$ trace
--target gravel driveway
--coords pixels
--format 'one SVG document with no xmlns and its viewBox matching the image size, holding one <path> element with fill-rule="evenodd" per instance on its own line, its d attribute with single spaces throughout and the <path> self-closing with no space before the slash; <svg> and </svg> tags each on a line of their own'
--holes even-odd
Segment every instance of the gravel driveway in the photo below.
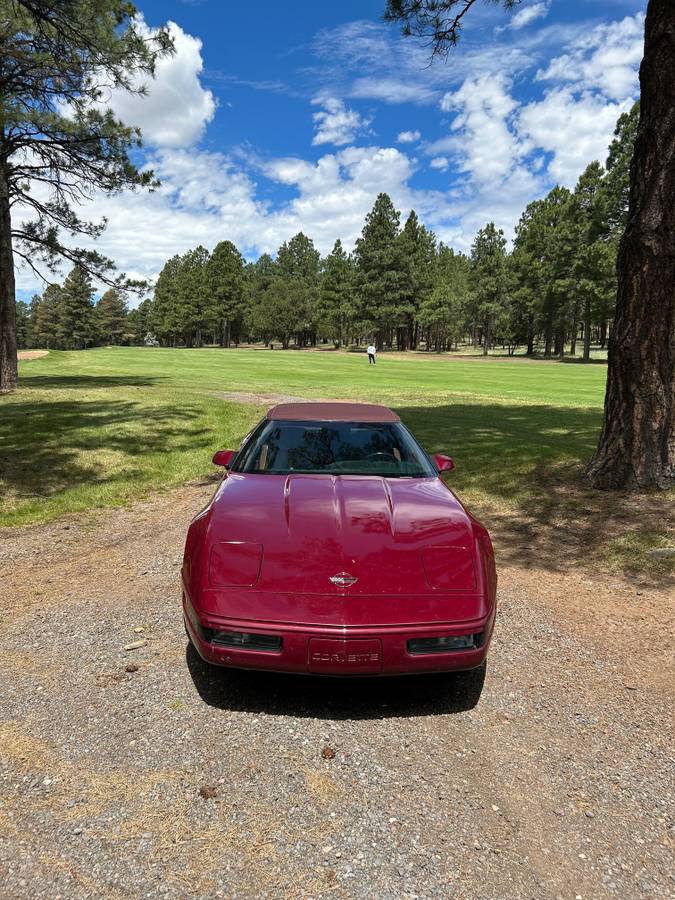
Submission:
<svg viewBox="0 0 675 900">
<path fill-rule="evenodd" d="M 500 613 L 485 686 L 479 702 L 447 677 L 339 681 L 208 670 L 187 648 L 180 615 L 178 573 L 186 524 L 213 488 L 194 485 L 133 506 L 26 530 L 0 530 L 0 896 L 5 897 L 341 897 L 574 898 L 675 896 L 672 843 L 674 784 L 672 755 L 672 596 L 623 583 L 601 584 L 583 574 L 553 576 L 515 568 L 501 569 Z"/>
</svg>

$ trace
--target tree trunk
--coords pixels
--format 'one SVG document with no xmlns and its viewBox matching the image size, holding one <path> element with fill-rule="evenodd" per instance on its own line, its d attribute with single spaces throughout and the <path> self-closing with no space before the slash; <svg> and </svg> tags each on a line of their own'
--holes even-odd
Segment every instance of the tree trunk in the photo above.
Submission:
<svg viewBox="0 0 675 900">
<path fill-rule="evenodd" d="M 646 14 L 644 56 L 640 70 L 641 99 L 639 124 L 631 170 L 628 226 L 621 242 L 617 264 L 618 284 L 616 312 L 609 345 L 608 370 L 604 422 L 598 446 L 588 470 L 595 487 L 606 489 L 666 487 L 675 481 L 675 421 L 673 414 L 675 363 L 675 141 L 675 3 L 671 0 L 650 0 Z"/>
<path fill-rule="evenodd" d="M 548 358 L 551 356 L 552 336 L 552 325 L 549 319 L 545 324 L 544 347 L 544 356 Z"/>
<path fill-rule="evenodd" d="M 590 322 L 591 316 L 591 299 L 588 295 L 585 300 L 583 319 L 583 363 L 590 363 L 591 331 L 591 326 Z"/>
<path fill-rule="evenodd" d="M 575 357 L 579 324 L 578 320 L 579 318 L 579 301 L 577 301 L 574 306 L 572 323 L 570 337 L 570 356 Z"/>
<path fill-rule="evenodd" d="M 8 183 L 5 159 L 0 161 L 0 393 L 16 389 L 18 378 L 15 291 L 15 286 Z"/>
</svg>

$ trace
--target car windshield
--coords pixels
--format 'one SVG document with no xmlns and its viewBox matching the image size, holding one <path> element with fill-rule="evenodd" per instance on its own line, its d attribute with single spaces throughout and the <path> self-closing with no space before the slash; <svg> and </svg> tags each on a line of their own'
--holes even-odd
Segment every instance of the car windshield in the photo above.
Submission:
<svg viewBox="0 0 675 900">
<path fill-rule="evenodd" d="M 238 454 L 230 471 L 264 474 L 290 474 L 294 473 L 348 475 L 378 475 L 384 477 L 430 477 L 437 474 L 426 455 L 401 423 L 310 422 L 266 420 L 256 430 Z"/>
</svg>

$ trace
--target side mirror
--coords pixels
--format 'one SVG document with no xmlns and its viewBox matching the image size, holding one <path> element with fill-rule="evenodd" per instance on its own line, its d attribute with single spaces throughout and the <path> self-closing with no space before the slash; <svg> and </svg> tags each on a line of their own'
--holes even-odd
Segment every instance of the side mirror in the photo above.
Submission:
<svg viewBox="0 0 675 900">
<path fill-rule="evenodd" d="M 435 454 L 434 459 L 435 463 L 440 473 L 453 470 L 455 466 L 454 465 L 454 461 L 449 456 L 441 454 Z"/>
<path fill-rule="evenodd" d="M 219 450 L 214 455 L 212 460 L 215 465 L 223 467 L 227 469 L 230 465 L 232 460 L 235 455 L 236 451 L 232 450 Z"/>
</svg>

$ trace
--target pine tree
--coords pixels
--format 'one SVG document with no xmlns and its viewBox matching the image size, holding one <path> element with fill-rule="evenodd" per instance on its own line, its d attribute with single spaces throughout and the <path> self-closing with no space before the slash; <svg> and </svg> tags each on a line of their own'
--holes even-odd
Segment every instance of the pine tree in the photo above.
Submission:
<svg viewBox="0 0 675 900">
<path fill-rule="evenodd" d="M 187 346 L 202 347 L 204 335 L 212 332 L 218 325 L 218 318 L 213 307 L 208 301 L 209 293 L 207 283 L 206 267 L 209 259 L 209 252 L 200 245 L 193 250 L 188 251 L 182 258 L 178 272 L 177 295 L 179 307 L 179 317 L 182 323 L 184 339 Z"/>
<path fill-rule="evenodd" d="M 572 197 L 568 189 L 557 186 L 543 199 L 528 204 L 517 227 L 512 270 L 516 275 L 518 302 L 531 301 L 535 330 L 543 331 L 545 356 L 551 356 L 555 341 L 558 353 L 563 355 L 566 338 L 571 330 L 575 304 L 574 265 L 575 236 Z"/>
<path fill-rule="evenodd" d="M 630 188 L 630 166 L 633 155 L 639 120 L 640 106 L 639 101 L 633 105 L 630 111 L 621 115 L 618 120 L 614 132 L 614 138 L 610 144 L 605 165 L 606 173 L 603 184 L 603 203 L 607 224 L 611 233 L 618 241 L 627 225 Z"/>
<path fill-rule="evenodd" d="M 607 201 L 605 172 L 600 164 L 596 161 L 589 165 L 580 177 L 574 192 L 573 208 L 576 230 L 576 241 L 575 256 L 573 265 L 577 292 L 582 316 L 584 337 L 583 360 L 586 364 L 590 361 L 591 327 L 593 320 L 607 315 L 611 300 L 616 290 L 616 280 L 614 272 L 616 260 L 616 241 L 612 239 L 613 227 L 608 227 Z"/>
<path fill-rule="evenodd" d="M 56 283 L 48 285 L 39 299 L 33 315 L 33 346 L 43 349 L 52 349 L 58 347 L 58 312 L 62 287 Z"/>
<path fill-rule="evenodd" d="M 133 344 L 138 345 L 144 345 L 149 335 L 154 337 L 151 326 L 152 312 L 152 301 L 149 297 L 140 302 L 138 307 L 129 311 L 127 319 L 127 327 Z"/>
<path fill-rule="evenodd" d="M 161 343 L 175 346 L 178 338 L 185 330 L 179 294 L 179 275 L 182 263 L 182 256 L 175 255 L 166 262 L 159 275 L 155 287 L 152 305 L 148 320 L 145 324 L 159 339 Z"/>
<path fill-rule="evenodd" d="M 354 264 L 343 248 L 341 241 L 337 239 L 331 252 L 324 261 L 321 279 L 319 301 L 317 311 L 318 326 L 320 334 L 333 340 L 337 348 L 347 343 L 347 332 L 356 315 L 356 308 L 354 300 Z"/>
<path fill-rule="evenodd" d="M 0 392 L 16 388 L 17 372 L 14 266 L 22 261 L 36 272 L 42 265 L 52 272 L 60 258 L 68 259 L 110 285 L 113 263 L 92 249 L 74 247 L 72 236 L 98 237 L 106 224 L 81 221 L 76 210 L 83 197 L 95 193 L 112 194 L 126 188 L 149 187 L 157 183 L 151 171 L 136 169 L 128 151 L 140 143 L 140 132 L 117 121 L 111 111 L 101 106 L 110 87 L 137 94 L 146 89 L 138 86 L 138 74 L 153 74 L 157 58 L 173 50 L 168 34 L 162 30 L 150 39 L 138 28 L 137 10 L 129 0 L 63 0 L 59 3 L 42 0 L 3 1 L 0 34 L 0 295 Z M 27 210 L 31 213 L 23 223 L 12 222 L 12 211 Z M 61 241 L 63 231 L 70 236 L 67 242 Z"/>
<path fill-rule="evenodd" d="M 526 210 L 517 226 L 513 249 L 509 260 L 512 282 L 511 314 L 517 323 L 522 342 L 526 345 L 526 353 L 529 357 L 534 354 L 534 346 L 537 323 L 537 313 L 543 288 L 543 267 L 539 258 L 535 255 L 528 226 L 528 211 Z"/>
<path fill-rule="evenodd" d="M 320 254 L 315 248 L 312 240 L 300 232 L 289 241 L 282 244 L 277 253 L 277 267 L 280 277 L 295 283 L 291 293 L 297 297 L 299 305 L 296 330 L 298 343 L 301 346 L 309 342 L 313 344 L 316 342 L 316 310 L 318 299 L 320 264 Z"/>
<path fill-rule="evenodd" d="M 246 281 L 244 269 L 244 261 L 236 246 L 231 241 L 222 241 L 216 245 L 206 264 L 204 280 L 209 305 L 212 309 L 211 319 L 215 322 L 220 333 L 223 346 L 229 347 L 231 337 L 237 343 L 239 342 L 244 312 Z"/>
<path fill-rule="evenodd" d="M 128 311 L 126 302 L 120 290 L 111 287 L 101 297 L 96 305 L 96 326 L 101 342 L 113 345 L 118 345 L 122 342 L 127 326 Z"/>
<path fill-rule="evenodd" d="M 57 346 L 61 349 L 84 349 L 94 343 L 96 335 L 96 324 L 93 299 L 93 290 L 90 275 L 80 266 L 75 266 L 66 278 L 58 298 L 56 310 L 56 332 Z"/>
<path fill-rule="evenodd" d="M 457 343 L 466 329 L 467 304 L 469 292 L 470 260 L 464 254 L 458 253 L 441 243 L 431 268 L 432 280 L 432 289 L 422 300 L 418 314 L 419 323 L 427 330 L 427 349 L 434 349 L 439 353 Z"/>
<path fill-rule="evenodd" d="M 281 339 L 283 349 L 288 349 L 292 335 L 298 332 L 309 315 L 309 296 L 307 288 L 302 279 L 278 275 L 271 280 L 266 288 L 256 295 L 249 313 L 249 326 L 254 333 L 261 336 L 268 342 L 273 338 Z"/>
<path fill-rule="evenodd" d="M 496 228 L 495 223 L 491 222 L 478 232 L 472 245 L 471 256 L 471 269 L 476 318 L 482 330 L 483 354 L 487 355 L 491 345 L 492 332 L 497 320 L 504 312 L 507 300 L 508 283 L 509 279 L 506 260 L 506 239 L 502 230 Z"/>
<path fill-rule="evenodd" d="M 434 264 L 436 259 L 436 242 L 434 234 L 421 224 L 414 210 L 411 210 L 399 238 L 404 274 L 402 285 L 400 308 L 396 316 L 397 320 L 404 318 L 405 324 L 398 329 L 397 348 L 403 350 L 409 348 L 415 349 L 417 345 L 417 315 L 420 307 L 430 296 L 433 285 Z"/>
<path fill-rule="evenodd" d="M 320 260 L 320 253 L 315 249 L 312 239 L 300 232 L 287 242 L 283 243 L 277 253 L 277 262 L 279 274 L 284 277 L 302 279 L 311 288 L 316 287 L 319 278 Z"/>
<path fill-rule="evenodd" d="M 406 270 L 398 238 L 400 221 L 400 216 L 387 193 L 379 193 L 371 211 L 367 214 L 361 237 L 356 241 L 355 256 L 358 272 L 357 281 L 360 304 L 360 319 L 364 330 L 374 332 L 377 349 L 382 349 L 386 339 L 391 344 L 393 325 L 400 324 L 399 320 Z"/>
<path fill-rule="evenodd" d="M 17 301 L 16 309 L 17 344 L 19 349 L 25 349 L 30 346 L 31 326 L 30 305 L 23 301 Z"/>
<path fill-rule="evenodd" d="M 38 294 L 34 294 L 29 305 L 29 320 L 27 338 L 27 347 L 34 348 L 38 347 L 36 340 L 36 324 L 38 311 L 41 300 L 41 296 Z"/>
</svg>

